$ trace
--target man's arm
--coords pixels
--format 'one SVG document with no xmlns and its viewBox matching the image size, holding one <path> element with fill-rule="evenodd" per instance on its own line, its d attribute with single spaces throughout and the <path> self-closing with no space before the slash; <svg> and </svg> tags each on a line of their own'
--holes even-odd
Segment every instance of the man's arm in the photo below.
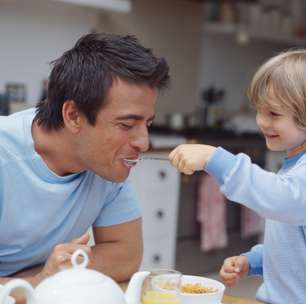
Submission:
<svg viewBox="0 0 306 304">
<path fill-rule="evenodd" d="M 115 225 L 107 227 L 94 227 L 93 230 L 95 241 L 95 245 L 92 249 L 91 254 L 91 268 L 99 271 L 111 277 L 118 282 L 120 282 L 128 280 L 134 272 L 138 271 L 142 258 L 143 251 L 142 228 L 142 220 L 141 218 L 122 224 Z"/>
</svg>

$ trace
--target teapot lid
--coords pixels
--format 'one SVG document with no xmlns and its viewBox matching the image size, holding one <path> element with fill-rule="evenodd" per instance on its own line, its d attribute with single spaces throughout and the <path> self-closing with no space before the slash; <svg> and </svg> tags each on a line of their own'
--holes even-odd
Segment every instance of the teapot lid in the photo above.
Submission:
<svg viewBox="0 0 306 304">
<path fill-rule="evenodd" d="M 83 250 L 79 249 L 73 253 L 71 258 L 72 268 L 64 270 L 53 275 L 42 282 L 38 287 L 40 289 L 46 287 L 51 288 L 53 287 L 59 290 L 65 288 L 72 286 L 76 287 L 79 286 L 85 287 L 86 285 L 101 284 L 109 282 L 113 280 L 107 276 L 97 271 L 86 268 L 88 264 L 89 260 L 87 254 Z M 77 260 L 79 256 L 83 256 L 83 261 L 79 264 Z"/>
</svg>

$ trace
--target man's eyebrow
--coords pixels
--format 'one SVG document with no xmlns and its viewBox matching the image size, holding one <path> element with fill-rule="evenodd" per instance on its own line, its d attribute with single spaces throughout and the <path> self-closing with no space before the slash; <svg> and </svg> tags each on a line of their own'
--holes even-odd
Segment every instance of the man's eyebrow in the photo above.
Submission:
<svg viewBox="0 0 306 304">
<path fill-rule="evenodd" d="M 117 117 L 116 120 L 136 120 L 138 121 L 146 119 L 144 117 L 144 116 L 133 114 L 127 114 L 129 115 L 125 115 Z M 150 117 L 149 117 L 148 121 L 153 121 L 155 117 L 155 115 L 154 115 Z"/>
</svg>

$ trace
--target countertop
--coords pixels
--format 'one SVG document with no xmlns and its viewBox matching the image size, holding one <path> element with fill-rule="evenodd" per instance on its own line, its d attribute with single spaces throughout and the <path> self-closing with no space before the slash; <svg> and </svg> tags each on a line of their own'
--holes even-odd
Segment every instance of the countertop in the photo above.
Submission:
<svg viewBox="0 0 306 304">
<path fill-rule="evenodd" d="M 249 139 L 253 140 L 260 139 L 262 140 L 262 137 L 260 133 L 236 133 L 233 131 L 222 128 L 203 127 L 189 128 L 185 128 L 178 130 L 172 129 L 166 126 L 158 125 L 158 126 L 154 125 L 150 127 L 150 133 L 154 134 L 165 135 L 175 135 L 182 136 L 188 139 L 223 139 L 234 138 L 238 140 L 245 140 Z"/>
<path fill-rule="evenodd" d="M 235 153 L 240 152 L 246 147 L 261 152 L 265 150 L 265 143 L 264 139 L 260 134 L 256 133 L 244 133 L 238 134 L 234 132 L 228 130 L 217 128 L 197 128 L 177 130 L 173 130 L 166 127 L 160 126 L 154 126 L 150 128 L 150 133 L 151 141 L 150 146 L 151 150 L 160 150 L 168 148 L 170 150 L 179 144 L 183 142 L 179 142 L 176 144 L 172 144 L 176 140 L 180 140 L 185 142 L 186 143 L 198 143 L 211 145 L 218 146 L 220 145 L 225 148 Z M 162 146 L 156 146 L 153 139 L 154 138 L 160 138 L 158 137 L 164 138 L 164 142 L 168 140 L 168 142 Z M 243 151 L 247 153 L 249 151 Z"/>
</svg>

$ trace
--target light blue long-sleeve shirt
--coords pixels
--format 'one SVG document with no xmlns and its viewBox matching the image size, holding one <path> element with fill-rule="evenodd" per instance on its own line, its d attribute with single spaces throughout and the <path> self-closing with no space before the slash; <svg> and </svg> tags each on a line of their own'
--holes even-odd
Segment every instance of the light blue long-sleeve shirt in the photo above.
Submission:
<svg viewBox="0 0 306 304">
<path fill-rule="evenodd" d="M 281 169 L 277 174 L 266 171 L 251 162 L 249 156 L 242 154 L 234 155 L 222 148 L 218 148 L 205 167 L 205 171 L 210 174 L 216 176 L 220 185 L 220 189 L 229 200 L 239 203 L 253 210 L 266 219 L 265 228 L 264 244 L 255 246 L 247 254 L 250 264 L 250 274 L 263 274 L 263 282 L 257 292 L 257 299 L 266 303 L 281 304 L 306 304 L 306 298 L 306 169 L 306 155 L 305 151 L 293 157 L 285 159 Z"/>
<path fill-rule="evenodd" d="M 263 275 L 263 245 L 261 244 L 259 244 L 255 246 L 251 248 L 252 249 L 248 252 L 243 254 L 243 255 L 248 257 L 249 265 L 249 276 L 258 275 Z"/>
</svg>

